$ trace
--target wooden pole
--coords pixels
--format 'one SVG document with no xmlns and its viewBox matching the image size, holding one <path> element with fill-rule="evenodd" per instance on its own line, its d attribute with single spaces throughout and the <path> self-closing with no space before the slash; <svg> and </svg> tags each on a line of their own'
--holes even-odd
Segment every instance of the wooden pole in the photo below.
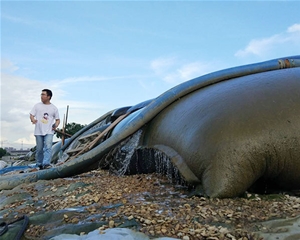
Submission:
<svg viewBox="0 0 300 240">
<path fill-rule="evenodd" d="M 59 133 L 68 137 L 72 137 L 72 135 L 67 133 L 65 133 L 62 131 L 58 129 L 55 129 L 55 131 Z"/>
<path fill-rule="evenodd" d="M 65 113 L 64 115 L 63 122 L 62 135 L 62 147 L 64 145 L 65 133 Z"/>
<path fill-rule="evenodd" d="M 67 105 L 67 108 L 66 115 L 64 115 L 63 129 L 62 128 L 63 133 L 62 138 L 62 147 L 64 144 L 65 138 L 66 134 L 65 134 L 67 122 L 68 116 L 69 105 Z"/>
<path fill-rule="evenodd" d="M 127 113 L 125 114 L 120 116 L 109 126 L 102 132 L 91 142 L 86 147 L 76 154 L 73 158 L 75 158 L 79 155 L 85 153 L 87 151 L 88 151 L 93 148 L 102 137 L 112 129 L 121 121 L 131 113 Z M 67 161 L 70 160 L 69 158 Z"/>
<path fill-rule="evenodd" d="M 69 105 L 67 105 L 66 118 L 65 124 L 65 128 L 66 128 L 68 117 L 68 115 Z"/>
</svg>

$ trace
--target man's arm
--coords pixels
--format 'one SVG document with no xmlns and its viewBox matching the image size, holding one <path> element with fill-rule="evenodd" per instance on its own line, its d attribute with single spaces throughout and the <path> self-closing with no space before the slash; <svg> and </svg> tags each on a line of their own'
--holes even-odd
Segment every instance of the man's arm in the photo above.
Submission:
<svg viewBox="0 0 300 240">
<path fill-rule="evenodd" d="M 54 130 L 58 127 L 60 123 L 60 119 L 56 119 L 55 122 L 55 124 L 53 126 L 53 130 Z"/>
<path fill-rule="evenodd" d="M 37 121 L 31 113 L 30 115 L 30 119 L 32 123 L 32 124 L 36 124 Z"/>
</svg>

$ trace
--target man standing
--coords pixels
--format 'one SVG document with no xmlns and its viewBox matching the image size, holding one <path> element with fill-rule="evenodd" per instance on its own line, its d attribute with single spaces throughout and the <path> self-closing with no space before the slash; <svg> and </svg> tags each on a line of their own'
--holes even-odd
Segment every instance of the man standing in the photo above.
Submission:
<svg viewBox="0 0 300 240">
<path fill-rule="evenodd" d="M 37 165 L 40 169 L 44 169 L 51 168 L 50 162 L 52 155 L 52 146 L 54 130 L 57 128 L 60 123 L 59 113 L 57 107 L 53 105 L 50 101 L 52 97 L 52 91 L 48 89 L 43 89 L 41 95 L 41 102 L 35 104 L 33 108 L 30 112 L 30 119 L 33 124 L 35 124 L 35 128 L 34 133 L 36 140 L 36 159 Z"/>
</svg>

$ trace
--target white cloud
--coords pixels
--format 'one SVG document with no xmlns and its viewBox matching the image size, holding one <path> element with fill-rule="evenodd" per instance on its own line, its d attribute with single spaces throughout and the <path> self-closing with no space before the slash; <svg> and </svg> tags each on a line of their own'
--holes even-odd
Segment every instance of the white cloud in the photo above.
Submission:
<svg viewBox="0 0 300 240">
<path fill-rule="evenodd" d="M 4 71 L 13 72 L 19 69 L 16 65 L 9 60 L 7 59 L 1 59 L 1 70 Z"/>
<path fill-rule="evenodd" d="M 13 75 L 2 72 L 1 75 L 1 111 L 0 115 L 1 119 L 1 134 L 0 141 L 4 142 L 4 147 L 14 147 L 18 149 L 22 146 L 25 149 L 29 148 L 35 145 L 35 140 L 33 133 L 34 128 L 29 119 L 29 112 L 35 103 L 40 102 L 40 93 L 42 89 L 47 88 L 51 89 L 53 91 L 54 95 L 52 102 L 58 107 L 61 119 L 62 121 L 66 110 L 66 106 L 70 104 L 69 118 L 68 116 L 69 122 L 75 122 L 83 124 L 87 124 L 94 120 L 102 115 L 100 110 L 106 107 L 98 103 L 89 102 L 82 100 L 75 100 L 71 101 L 66 99 L 70 94 L 67 87 L 61 88 L 57 85 L 55 81 L 43 82 Z"/>
<path fill-rule="evenodd" d="M 151 65 L 151 69 L 156 73 L 154 74 L 160 75 L 165 73 L 165 72 L 170 70 L 176 63 L 176 59 L 174 58 L 159 58 L 154 60 L 149 64 Z"/>
<path fill-rule="evenodd" d="M 205 74 L 211 71 L 213 66 L 207 63 L 199 62 L 193 62 L 184 65 L 177 71 L 182 80 L 188 80 Z"/>
<path fill-rule="evenodd" d="M 167 58 L 165 59 L 161 58 L 155 60 L 151 62 L 151 67 L 155 73 L 157 75 L 161 78 L 166 82 L 173 85 L 195 78 L 216 70 L 216 65 L 212 63 L 204 62 L 199 61 L 186 63 L 181 61 L 177 61 L 176 58 Z"/>
<path fill-rule="evenodd" d="M 30 134 L 34 131 L 32 127 L 29 120 L 29 112 L 33 105 L 39 100 L 33 97 L 41 92 L 42 87 L 40 83 L 36 81 L 3 73 L 1 73 L 1 141 L 6 140 L 8 145 L 14 147 L 20 147 L 20 144 L 14 145 L 20 142 L 17 140 L 22 138 L 24 143 L 28 143 L 32 144 L 30 147 L 34 144 L 30 138 Z M 24 145 L 24 149 L 28 146 Z"/>
<path fill-rule="evenodd" d="M 300 24 L 295 24 L 291 26 L 290 26 L 287 31 L 289 33 L 299 32 L 300 34 Z"/>
<path fill-rule="evenodd" d="M 246 57 L 256 55 L 254 56 L 263 57 L 272 53 L 273 52 L 281 52 L 280 50 L 282 49 L 289 53 L 293 51 L 294 54 L 297 54 L 300 49 L 300 24 L 295 24 L 287 28 L 286 32 L 278 34 L 268 37 L 260 39 L 255 39 L 251 40 L 247 46 L 243 49 L 236 52 L 235 55 L 237 57 Z"/>
<path fill-rule="evenodd" d="M 1 18 L 12 23 L 18 24 L 20 25 L 27 26 L 39 29 L 46 29 L 51 30 L 55 32 L 60 32 L 65 34 L 74 33 L 78 33 L 78 30 L 69 25 L 63 24 L 58 24 L 52 21 L 46 21 L 39 19 L 32 18 L 32 14 L 24 14 L 20 17 L 21 16 L 16 16 L 9 14 L 1 12 Z"/>
<path fill-rule="evenodd" d="M 64 85 L 64 84 L 68 84 L 73 83 L 71 84 L 82 82 L 93 82 L 108 81 L 113 80 L 126 79 L 135 78 L 138 76 L 134 76 L 128 75 L 130 76 L 123 76 L 109 77 L 95 76 L 91 76 L 73 77 L 67 78 L 60 80 L 55 81 L 58 87 L 59 86 Z"/>
<path fill-rule="evenodd" d="M 27 20 L 27 19 L 22 18 L 18 17 L 17 17 L 3 13 L 1 14 L 1 18 L 2 18 L 15 23 L 19 23 L 28 25 L 32 24 L 32 22 Z"/>
</svg>

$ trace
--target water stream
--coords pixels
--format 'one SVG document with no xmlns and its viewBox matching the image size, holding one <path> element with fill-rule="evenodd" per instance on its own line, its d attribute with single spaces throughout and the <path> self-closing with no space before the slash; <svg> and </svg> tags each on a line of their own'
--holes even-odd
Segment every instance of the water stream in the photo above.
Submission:
<svg viewBox="0 0 300 240">
<path fill-rule="evenodd" d="M 181 185 L 185 185 L 185 181 L 181 176 L 179 171 L 172 163 L 171 159 L 164 153 L 153 148 L 149 148 L 139 147 L 143 131 L 139 129 L 138 131 L 123 141 L 119 144 L 106 155 L 104 160 L 100 162 L 100 168 L 108 168 L 110 172 L 119 176 L 125 175 L 145 173 L 157 173 L 165 175 L 168 179 L 170 183 Z"/>
</svg>

